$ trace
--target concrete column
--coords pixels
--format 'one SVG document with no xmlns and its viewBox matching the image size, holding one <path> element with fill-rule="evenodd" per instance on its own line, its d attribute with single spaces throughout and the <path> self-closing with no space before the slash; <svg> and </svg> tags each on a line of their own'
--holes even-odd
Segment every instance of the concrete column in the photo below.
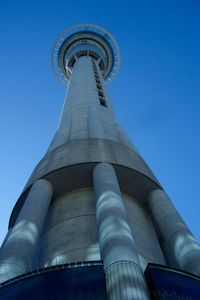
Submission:
<svg viewBox="0 0 200 300">
<path fill-rule="evenodd" d="M 3 282 L 9 279 L 19 275 L 31 271 L 31 264 L 35 254 L 38 240 L 46 215 L 52 196 L 53 192 L 53 187 L 49 181 L 41 179 L 36 181 L 33 185 L 19 214 L 15 224 L 12 229 L 10 229 L 6 238 L 0 250 L 0 281 Z"/>
<path fill-rule="evenodd" d="M 163 252 L 167 261 L 172 267 L 176 267 L 200 276 L 200 247 L 189 229 L 173 205 L 171 201 L 165 192 L 160 189 L 158 189 L 151 192 L 148 198 L 148 204 L 157 228 L 158 234 Z"/>
<path fill-rule="evenodd" d="M 114 169 L 109 163 L 100 163 L 95 167 L 93 175 L 95 196 L 96 200 L 96 213 L 101 257 L 104 263 L 104 267 L 106 275 L 108 298 L 109 300 L 148 299 L 148 295 L 146 286 L 135 248 L 135 243 L 128 223 L 125 209 L 121 195 L 119 186 Z"/>
</svg>

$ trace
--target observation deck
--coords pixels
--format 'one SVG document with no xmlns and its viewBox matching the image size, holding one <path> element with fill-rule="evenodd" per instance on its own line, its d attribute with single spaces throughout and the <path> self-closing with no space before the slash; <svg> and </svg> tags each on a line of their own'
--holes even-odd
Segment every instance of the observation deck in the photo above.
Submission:
<svg viewBox="0 0 200 300">
<path fill-rule="evenodd" d="M 72 70 L 76 60 L 82 56 L 89 56 L 96 60 L 98 63 L 104 79 L 106 82 L 112 81 L 117 74 L 119 68 L 120 62 L 120 52 L 117 43 L 113 37 L 109 32 L 102 28 L 96 25 L 90 24 L 81 24 L 72 27 L 66 30 L 59 36 L 54 45 L 52 51 L 52 63 L 53 69 L 56 75 L 61 82 L 66 85 L 71 76 Z"/>
</svg>

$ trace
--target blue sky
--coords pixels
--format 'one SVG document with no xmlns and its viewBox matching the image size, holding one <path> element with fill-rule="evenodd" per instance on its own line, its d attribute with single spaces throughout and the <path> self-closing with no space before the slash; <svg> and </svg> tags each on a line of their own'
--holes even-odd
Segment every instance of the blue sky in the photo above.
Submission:
<svg viewBox="0 0 200 300">
<path fill-rule="evenodd" d="M 55 132 L 65 93 L 65 88 L 55 79 L 51 66 L 51 48 L 57 37 L 63 30 L 78 23 L 94 23 L 104 27 L 112 33 L 118 42 L 121 52 L 121 67 L 118 75 L 109 88 L 110 94 L 118 119 L 130 137 L 169 195 L 184 219 L 198 240 L 200 240 L 199 213 L 200 209 L 200 198 L 199 193 L 200 181 L 199 177 L 200 163 L 200 143 L 199 139 L 200 121 L 200 2 L 196 0 L 186 0 L 150 1 L 146 0 L 118 1 L 43 1 L 5 1 L 1 4 L 0 17 L 0 32 L 1 36 L 0 57 L 0 80 L 1 84 L 0 93 L 1 162 L 0 185 L 0 242 L 5 235 L 11 210 L 33 169 L 45 153 L 50 142 Z"/>
</svg>

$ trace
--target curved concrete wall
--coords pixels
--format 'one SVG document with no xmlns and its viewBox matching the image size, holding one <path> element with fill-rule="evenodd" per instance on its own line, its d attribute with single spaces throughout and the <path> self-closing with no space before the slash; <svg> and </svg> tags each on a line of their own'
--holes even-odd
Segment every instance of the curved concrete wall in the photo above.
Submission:
<svg viewBox="0 0 200 300">
<path fill-rule="evenodd" d="M 97 162 L 106 161 L 110 163 L 119 165 L 127 167 L 137 171 L 143 174 L 148 177 L 152 180 L 158 183 L 157 179 L 155 177 L 150 169 L 140 155 L 134 150 L 115 142 L 109 140 L 103 139 L 79 139 L 66 143 L 47 153 L 45 156 L 36 167 L 31 176 L 25 188 L 25 189 L 37 179 L 51 172 L 64 167 L 76 164 L 79 164 Z"/>
<path fill-rule="evenodd" d="M 92 176 L 93 170 L 97 162 L 91 162 L 89 163 L 81 163 L 57 169 L 54 171 L 46 174 L 44 178 L 48 180 L 53 184 L 54 188 L 54 197 L 58 197 L 68 192 L 83 188 L 93 188 Z M 131 196 L 139 201 L 139 202 L 144 203 L 146 202 L 146 196 L 153 190 L 159 188 L 159 185 L 148 177 L 141 173 L 133 169 L 122 166 L 123 165 L 113 164 L 121 187 L 121 191 Z M 24 192 L 20 197 L 17 202 L 12 212 L 10 219 L 9 228 L 12 227 L 15 221 L 26 198 L 31 183 L 30 180 Z M 99 154 L 103 156 L 105 155 L 105 150 L 102 154 L 99 150 Z M 31 180 L 34 180 L 34 176 L 37 174 L 34 174 Z M 63 155 L 63 160 L 67 157 Z M 124 159 L 127 159 L 126 155 Z M 96 154 L 94 151 L 94 155 Z M 60 162 L 62 163 L 62 159 Z"/>
<path fill-rule="evenodd" d="M 123 194 L 123 198 L 128 216 L 129 225 L 131 229 L 133 236 L 135 240 L 135 245 L 138 255 L 141 267 L 144 271 L 148 263 L 165 264 L 165 260 L 163 256 L 157 236 L 149 214 L 143 205 L 138 201 L 129 195 Z"/>
<path fill-rule="evenodd" d="M 97 235 L 97 231 L 94 196 L 91 189 L 81 189 L 63 195 L 54 200 L 50 206 L 43 232 L 40 239 L 40 244 L 38 250 L 38 258 L 35 259 L 39 261 L 39 266 L 48 266 L 66 262 L 97 260 L 100 259 Z"/>
<path fill-rule="evenodd" d="M 54 149 L 70 140 L 93 138 L 105 138 L 119 142 L 117 131 L 114 121 L 114 116 L 111 104 L 107 95 L 102 76 L 97 63 L 96 66 L 99 76 L 100 84 L 105 97 L 106 107 L 101 105 L 99 97 L 93 69 L 92 58 L 88 56 L 89 57 L 80 57 L 74 66 L 62 113 L 57 131 L 49 149 L 50 150 Z M 101 131 L 99 131 L 99 127 L 101 127 Z"/>
<path fill-rule="evenodd" d="M 94 193 L 92 189 L 80 189 L 65 194 L 55 199 L 50 205 L 46 221 L 40 240 L 35 261 L 35 264 L 40 267 L 53 265 L 63 263 L 78 261 L 96 260 L 100 259 L 97 230 Z M 133 198 L 126 194 L 122 194 L 128 215 L 128 220 L 133 236 L 135 240 L 135 244 L 141 267 L 144 270 L 148 262 L 152 262 L 160 264 L 165 264 L 165 263 L 156 234 L 149 215 L 148 214 L 143 205 Z"/>
<path fill-rule="evenodd" d="M 128 139 L 126 135 L 120 127 L 120 125 L 116 123 L 112 105 L 109 98 L 101 72 L 97 63 L 93 61 L 92 64 L 92 58 L 88 56 L 79 58 L 74 65 L 68 91 L 66 95 L 65 101 L 59 124 L 58 129 L 50 146 L 49 151 L 69 141 L 80 139 L 97 138 L 102 138 L 120 143 L 131 148 L 135 148 Z M 93 64 L 95 64 L 101 88 L 103 92 L 106 106 L 101 105 L 94 73 Z"/>
</svg>

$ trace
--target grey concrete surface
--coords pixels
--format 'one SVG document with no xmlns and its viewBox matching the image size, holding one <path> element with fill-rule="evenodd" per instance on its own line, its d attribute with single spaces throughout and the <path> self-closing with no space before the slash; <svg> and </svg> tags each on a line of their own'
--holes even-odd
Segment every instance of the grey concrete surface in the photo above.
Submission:
<svg viewBox="0 0 200 300">
<path fill-rule="evenodd" d="M 132 149 L 125 147 L 125 146 L 113 141 L 104 139 L 92 139 L 82 139 L 71 141 L 49 152 L 45 156 L 36 167 L 27 184 L 25 188 L 26 188 L 35 180 L 57 169 L 76 164 L 77 164 L 106 161 L 110 163 L 125 166 L 129 168 L 133 169 L 143 174 L 158 183 L 157 179 L 155 177 L 152 172 L 139 154 Z"/>
<path fill-rule="evenodd" d="M 200 247 L 189 229 L 175 208 L 171 201 L 167 195 L 163 190 L 158 189 L 151 192 L 148 198 L 148 204 L 157 228 L 158 235 L 161 245 L 163 251 L 167 262 L 170 266 L 184 270 L 200 276 Z"/>
<path fill-rule="evenodd" d="M 97 229 L 95 211 L 95 204 L 93 192 L 91 189 L 80 189 L 65 194 L 54 199 L 50 205 L 43 232 L 41 236 L 37 253 L 35 263 L 41 267 L 53 265 L 60 263 L 66 263 L 80 261 L 99 260 L 100 258 L 97 234 Z"/>
<path fill-rule="evenodd" d="M 143 271 L 146 269 L 148 263 L 154 263 L 161 264 L 165 265 L 165 260 L 163 256 L 157 236 L 148 211 L 147 212 L 146 206 L 139 201 L 128 195 L 122 194 L 123 199 L 127 213 L 129 225 L 135 241 L 136 251 L 137 251 L 141 267 Z"/>
<path fill-rule="evenodd" d="M 86 163 L 75 164 L 67 167 L 56 169 L 55 171 L 48 174 L 44 177 L 52 183 L 54 187 L 54 192 L 55 198 L 70 191 L 73 191 L 77 189 L 93 187 L 92 177 L 93 169 L 97 163 L 96 162 Z M 144 204 L 146 200 L 146 195 L 152 190 L 159 188 L 159 185 L 145 176 L 141 173 L 130 168 L 118 165 L 113 165 L 116 171 L 117 175 L 119 179 L 120 185 L 122 192 L 133 197 L 135 199 L 141 203 Z M 20 197 L 15 206 L 11 215 L 9 227 L 12 227 L 22 206 L 27 194 L 29 187 L 25 191 Z"/>
<path fill-rule="evenodd" d="M 38 240 L 40 236 L 41 231 L 52 196 L 53 192 L 53 188 L 50 182 L 42 179 L 35 182 L 32 187 L 13 227 L 9 232 L 0 250 L 0 278 L 1 282 L 8 280 L 8 279 L 27 272 L 31 271 L 31 267 L 37 247 Z"/>
<path fill-rule="evenodd" d="M 148 299 L 148 295 L 145 281 L 142 274 L 142 270 L 139 261 L 136 249 L 136 244 L 129 225 L 126 210 L 121 195 L 119 184 L 113 167 L 107 163 L 100 163 L 95 167 L 93 175 L 96 204 L 96 214 L 98 229 L 99 246 L 102 260 L 103 260 L 106 277 L 108 293 L 108 299 Z M 118 272 L 116 273 L 115 268 L 110 267 L 117 262 Z M 126 277 L 129 277 L 130 286 L 127 284 Z M 137 285 L 143 287 L 140 289 L 135 289 Z M 114 295 L 116 287 L 117 285 L 118 293 Z M 124 263 L 126 264 L 127 268 L 124 268 Z M 134 270 L 132 273 L 132 266 Z M 119 274 L 118 278 L 116 274 Z"/>
<path fill-rule="evenodd" d="M 88 118 L 88 134 L 89 138 L 105 138 L 105 136 L 102 124 L 100 118 L 100 114 L 96 106 L 91 104 L 89 107 Z"/>
<path fill-rule="evenodd" d="M 108 299 L 111 300 L 144 300 L 149 299 L 149 295 L 144 280 L 143 274 L 140 268 L 138 268 L 138 265 L 132 262 L 123 261 L 119 261 L 109 266 L 106 272 L 107 281 L 107 285 Z"/>
<path fill-rule="evenodd" d="M 104 93 L 107 107 L 101 107 L 98 92 L 97 85 L 94 74 L 92 59 L 90 56 L 85 56 L 78 59 L 74 65 L 69 86 L 59 124 L 58 128 L 49 150 L 52 150 L 70 140 L 93 138 L 104 138 L 118 141 L 117 132 L 113 120 L 114 116 L 112 107 L 109 103 L 109 100 L 105 91 L 104 81 L 97 63 L 95 61 L 94 63 L 99 74 L 100 85 Z"/>
</svg>

